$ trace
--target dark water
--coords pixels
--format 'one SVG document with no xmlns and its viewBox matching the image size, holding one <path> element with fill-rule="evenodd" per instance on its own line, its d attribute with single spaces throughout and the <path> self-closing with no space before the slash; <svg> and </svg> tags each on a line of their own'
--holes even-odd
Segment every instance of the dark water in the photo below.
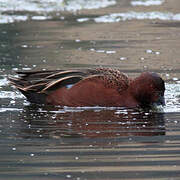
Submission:
<svg viewBox="0 0 180 180">
<path fill-rule="evenodd" d="M 21 1 L 21 6 L 17 6 L 17 11 L 12 11 L 9 1 L 4 5 L 7 9 L 3 11 L 0 4 L 0 11 L 3 15 L 3 24 L 0 17 L 0 179 L 23 179 L 28 180 L 71 179 L 75 180 L 96 179 L 131 179 L 135 180 L 144 179 L 165 179 L 169 180 L 180 179 L 180 67 L 179 37 L 180 39 L 178 14 L 179 10 L 179 1 L 169 2 L 155 1 L 161 3 L 145 7 L 140 0 L 140 6 L 132 6 L 137 1 L 121 1 L 113 1 L 104 8 L 96 2 L 98 6 L 92 6 L 91 2 L 78 1 L 81 6 L 75 6 L 71 0 L 63 6 L 67 11 L 62 10 L 58 5 L 51 11 L 43 6 L 34 6 L 32 1 L 27 7 L 26 1 Z M 29 104 L 19 92 L 8 84 L 7 76 L 14 75 L 16 70 L 26 70 L 71 68 L 100 67 L 98 66 L 119 68 L 130 76 L 135 76 L 146 70 L 158 72 L 166 82 L 166 106 L 150 110 L 119 108 L 87 107 L 81 108 L 40 106 Z M 19 14 L 28 17 L 18 22 Z M 13 18 L 12 23 L 5 22 L 6 17 Z M 30 4 L 34 7 L 33 12 L 29 12 Z M 32 20 L 44 17 L 45 20 Z M 154 3 L 154 1 L 146 1 L 146 3 Z M 74 7 L 74 12 L 68 11 Z"/>
</svg>

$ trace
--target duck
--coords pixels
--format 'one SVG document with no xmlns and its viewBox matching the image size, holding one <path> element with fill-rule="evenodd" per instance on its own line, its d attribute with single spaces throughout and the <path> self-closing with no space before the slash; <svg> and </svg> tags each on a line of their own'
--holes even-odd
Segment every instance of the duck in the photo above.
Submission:
<svg viewBox="0 0 180 180">
<path fill-rule="evenodd" d="M 137 77 L 133 78 L 122 72 L 118 69 L 109 68 L 105 68 L 99 67 L 100 68 L 74 69 L 53 70 L 35 71 L 17 71 L 18 77 L 9 76 L 10 84 L 14 86 L 26 97 L 29 102 L 37 104 L 41 104 L 59 106 L 81 107 L 90 106 L 115 107 L 126 107 L 130 108 L 139 107 L 150 107 L 155 104 L 164 106 L 165 104 L 164 94 L 165 90 L 165 85 L 164 81 L 159 74 L 152 72 L 143 72 Z"/>
</svg>

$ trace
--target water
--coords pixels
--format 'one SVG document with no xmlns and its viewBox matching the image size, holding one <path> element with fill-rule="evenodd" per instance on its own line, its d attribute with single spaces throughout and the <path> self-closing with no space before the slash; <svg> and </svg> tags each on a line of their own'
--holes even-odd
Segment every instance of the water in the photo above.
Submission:
<svg viewBox="0 0 180 180">
<path fill-rule="evenodd" d="M 96 1 L 55 1 L 27 1 L 23 0 L 16 2 L 0 0 L 0 105 L 0 179 L 21 179 L 25 180 L 38 179 L 71 179 L 75 180 L 96 179 L 147 179 L 168 179 L 180 179 L 180 173 L 180 95 L 179 36 L 179 18 L 180 8 L 178 0 L 172 2 L 160 0 L 132 1 L 123 0 L 119 1 L 110 0 Z M 98 66 L 119 68 L 131 77 L 137 76 L 143 71 L 149 70 L 159 73 L 166 82 L 166 90 L 165 94 L 166 106 L 150 110 L 132 109 L 125 108 L 87 107 L 80 108 L 66 107 L 39 106 L 28 103 L 22 94 L 8 84 L 7 76 L 11 75 L 15 76 L 15 71 L 22 70 L 99 67 Z"/>
</svg>

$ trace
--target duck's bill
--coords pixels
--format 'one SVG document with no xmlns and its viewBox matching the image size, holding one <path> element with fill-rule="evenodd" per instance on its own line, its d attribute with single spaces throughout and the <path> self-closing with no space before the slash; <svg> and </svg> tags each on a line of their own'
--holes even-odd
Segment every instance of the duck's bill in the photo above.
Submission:
<svg viewBox="0 0 180 180">
<path fill-rule="evenodd" d="M 158 100 L 154 103 L 152 104 L 155 105 L 159 106 L 160 105 L 165 106 L 165 100 L 164 96 L 160 96 Z"/>
</svg>

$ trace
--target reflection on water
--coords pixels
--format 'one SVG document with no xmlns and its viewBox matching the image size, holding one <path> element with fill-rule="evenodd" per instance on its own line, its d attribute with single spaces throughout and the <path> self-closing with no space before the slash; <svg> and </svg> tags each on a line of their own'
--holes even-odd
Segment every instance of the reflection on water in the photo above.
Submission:
<svg viewBox="0 0 180 180">
<path fill-rule="evenodd" d="M 35 115 L 32 110 L 28 107 L 22 115 L 23 118 L 28 117 L 26 122 L 31 125 L 31 129 L 27 130 L 28 132 L 33 134 L 33 136 L 37 134 L 43 136 L 47 134 L 52 136 L 59 137 L 67 136 L 68 137 L 77 137 L 100 138 L 109 138 L 123 136 L 150 136 L 165 135 L 165 126 L 163 117 L 164 117 L 163 113 L 141 112 L 133 110 L 122 109 L 114 110 L 102 110 L 102 108 L 95 108 L 92 110 L 86 110 L 79 108 L 72 108 L 58 109 L 58 111 L 54 111 L 55 108 L 53 106 L 53 111 L 48 112 L 41 109 L 39 113 L 35 112 Z M 44 120 L 45 116 L 48 120 Z M 48 130 L 47 127 L 51 127 Z M 41 131 L 38 130 L 41 129 Z"/>
<path fill-rule="evenodd" d="M 151 177 L 165 177 L 169 178 L 179 176 L 179 149 L 179 134 L 173 135 L 173 130 L 179 131 L 179 123 L 167 121 L 171 115 L 149 111 L 142 111 L 133 109 L 97 108 L 59 108 L 31 105 L 25 107 L 20 111 L 14 111 L 1 112 L 0 125 L 1 169 L 1 177 L 6 179 L 13 178 L 31 179 L 35 176 L 39 179 L 49 178 L 54 179 L 60 178 L 65 179 L 69 178 L 74 179 L 122 179 L 126 178 L 135 179 Z"/>
</svg>

